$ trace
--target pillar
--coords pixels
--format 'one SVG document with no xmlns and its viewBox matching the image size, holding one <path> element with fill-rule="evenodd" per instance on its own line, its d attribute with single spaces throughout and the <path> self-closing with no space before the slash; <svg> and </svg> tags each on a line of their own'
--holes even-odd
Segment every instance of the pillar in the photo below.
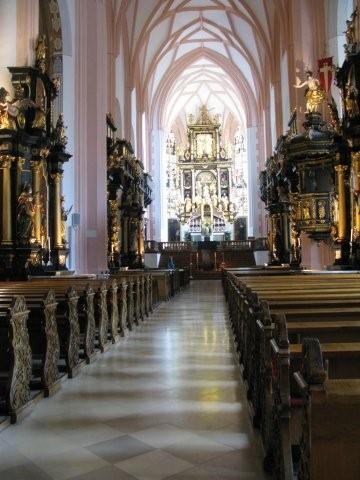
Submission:
<svg viewBox="0 0 360 480">
<path fill-rule="evenodd" d="M 41 198 L 40 191 L 41 185 L 40 187 L 41 179 L 40 180 L 41 172 L 41 164 L 39 160 L 32 160 L 30 163 L 31 167 L 32 179 L 32 190 L 33 194 L 35 211 L 34 218 L 34 226 L 35 238 L 37 243 L 41 243 Z"/>
</svg>

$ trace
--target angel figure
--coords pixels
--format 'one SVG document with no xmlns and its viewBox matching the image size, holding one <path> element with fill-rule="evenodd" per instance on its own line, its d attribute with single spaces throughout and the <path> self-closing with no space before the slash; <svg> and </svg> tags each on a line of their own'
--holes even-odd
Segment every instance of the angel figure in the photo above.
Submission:
<svg viewBox="0 0 360 480">
<path fill-rule="evenodd" d="M 14 118 L 12 118 L 16 116 L 17 112 L 15 112 L 10 101 L 9 93 L 4 87 L 0 87 L 0 129 L 15 129 L 15 125 Z"/>
<path fill-rule="evenodd" d="M 312 72 L 308 70 L 306 73 L 306 80 L 298 85 L 294 85 L 295 88 L 299 89 L 305 86 L 307 87 L 305 91 L 306 104 L 307 112 L 312 113 L 316 112 L 319 105 L 324 101 L 325 97 L 325 93 L 321 87 L 320 88 L 320 83 L 318 79 L 314 78 Z"/>
</svg>

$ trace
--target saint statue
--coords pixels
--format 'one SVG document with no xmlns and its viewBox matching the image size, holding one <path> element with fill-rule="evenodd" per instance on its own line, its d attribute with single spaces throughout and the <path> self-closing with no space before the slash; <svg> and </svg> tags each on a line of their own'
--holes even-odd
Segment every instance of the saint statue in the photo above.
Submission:
<svg viewBox="0 0 360 480">
<path fill-rule="evenodd" d="M 185 199 L 185 213 L 191 213 L 192 209 L 192 203 L 191 199 L 189 195 L 187 195 Z"/>
<path fill-rule="evenodd" d="M 31 186 L 27 184 L 23 186 L 23 189 L 18 199 L 17 212 L 17 239 L 19 243 L 23 245 L 27 245 L 35 241 L 35 234 L 34 223 L 35 207 L 32 192 Z"/>
<path fill-rule="evenodd" d="M 211 197 L 213 207 L 216 208 L 217 208 L 218 204 L 218 198 L 215 192 L 214 192 Z"/>
<path fill-rule="evenodd" d="M 16 112 L 12 112 L 12 105 L 10 101 L 9 93 L 4 87 L 0 87 L 0 129 L 7 129 L 11 130 L 15 129 L 15 125 L 14 118 L 12 118 L 16 116 Z"/>
<path fill-rule="evenodd" d="M 359 113 L 359 108 L 357 100 L 358 95 L 357 92 L 356 87 L 349 82 L 348 81 L 345 87 L 345 107 L 348 117 L 351 118 L 358 116 L 360 112 Z"/>
<path fill-rule="evenodd" d="M 221 200 L 222 205 L 223 207 L 223 211 L 226 212 L 228 211 L 229 204 L 229 200 L 226 194 L 223 194 Z"/>
<path fill-rule="evenodd" d="M 307 112 L 312 113 L 316 112 L 319 105 L 324 101 L 325 97 L 325 93 L 320 86 L 319 80 L 313 77 L 313 73 L 309 69 L 306 73 L 307 78 L 304 82 L 293 86 L 298 89 L 305 86 L 307 87 L 305 91 L 306 104 Z"/>
<path fill-rule="evenodd" d="M 137 243 L 138 224 L 137 219 L 133 218 L 130 222 L 130 226 L 129 245 L 129 251 L 133 253 L 137 253 L 138 249 Z"/>
<path fill-rule="evenodd" d="M 355 42 L 355 27 L 354 20 L 347 20 L 346 23 L 346 31 L 343 33 L 345 33 L 346 41 L 347 45 L 353 45 Z"/>
<path fill-rule="evenodd" d="M 62 243 L 65 247 L 67 243 L 66 234 L 67 224 L 66 224 L 68 216 L 72 209 L 71 205 L 70 209 L 66 210 L 64 205 L 65 203 L 65 199 L 63 195 L 62 194 L 60 198 L 61 208 L 61 233 Z"/>
<path fill-rule="evenodd" d="M 210 192 L 209 187 L 206 183 L 203 187 L 203 197 L 204 203 L 210 203 Z"/>
</svg>

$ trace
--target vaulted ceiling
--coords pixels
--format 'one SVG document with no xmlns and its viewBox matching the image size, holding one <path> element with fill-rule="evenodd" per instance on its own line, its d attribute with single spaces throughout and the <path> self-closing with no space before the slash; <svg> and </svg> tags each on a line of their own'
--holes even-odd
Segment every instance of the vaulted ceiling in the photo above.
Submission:
<svg viewBox="0 0 360 480">
<path fill-rule="evenodd" d="M 282 22 L 283 0 L 190 0 L 123 0 L 115 3 L 114 12 L 120 32 L 126 35 L 133 84 L 137 88 L 142 110 L 147 111 L 151 121 L 163 126 L 173 122 L 178 115 L 182 116 L 199 103 L 207 102 L 224 116 L 233 115 L 241 122 L 252 122 L 267 102 L 270 79 L 272 75 L 272 48 L 274 37 L 278 32 L 274 29 L 276 8 L 277 23 Z"/>
</svg>

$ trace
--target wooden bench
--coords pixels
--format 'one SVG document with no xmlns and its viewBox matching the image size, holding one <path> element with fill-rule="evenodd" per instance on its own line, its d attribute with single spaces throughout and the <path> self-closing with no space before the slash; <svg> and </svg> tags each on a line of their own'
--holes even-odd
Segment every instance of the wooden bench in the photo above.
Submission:
<svg viewBox="0 0 360 480">
<path fill-rule="evenodd" d="M 290 397 L 290 368 L 298 368 L 301 357 L 301 345 L 289 345 L 288 332 L 285 327 L 286 335 L 279 335 L 279 324 L 289 325 L 290 338 L 298 340 L 315 332 L 324 342 L 323 351 L 331 377 L 340 377 L 341 382 L 347 381 L 342 377 L 359 377 L 360 367 L 360 344 L 351 340 L 359 339 L 359 309 L 357 300 L 360 296 L 358 288 L 340 281 L 330 290 L 326 281 L 321 285 L 308 281 L 306 290 L 303 285 L 290 289 L 288 285 L 283 285 L 284 289 L 278 289 L 277 278 L 264 288 L 255 286 L 256 293 L 246 284 L 240 283 L 227 275 L 223 285 L 229 305 L 229 315 L 238 344 L 240 359 L 243 363 L 243 372 L 248 388 L 248 395 L 253 404 L 254 422 L 260 427 L 265 446 L 268 450 L 275 452 L 276 461 L 270 462 L 268 455 L 264 465 L 271 465 L 276 478 L 295 478 L 293 467 L 293 448 L 298 446 L 298 439 L 290 440 L 290 421 L 293 403 L 285 400 Z M 282 314 L 283 322 L 277 319 L 279 312 L 286 312 L 286 319 Z M 277 332 L 274 339 L 274 327 Z M 265 297 L 269 302 L 264 301 Z"/>
<path fill-rule="evenodd" d="M 70 378 L 77 374 L 81 365 L 79 352 L 80 350 L 80 328 L 78 316 L 78 306 L 79 296 L 76 290 L 72 287 L 65 287 L 52 284 L 45 288 L 41 286 L 31 285 L 27 282 L 22 284 L 21 283 L 13 284 L 9 283 L 5 284 L 0 284 L 0 294 L 9 296 L 16 295 L 24 291 L 26 285 L 26 292 L 28 297 L 35 295 L 40 297 L 47 291 L 49 287 L 54 291 L 57 303 L 56 316 L 57 330 L 60 342 L 60 356 L 64 361 L 66 370 Z"/>
<path fill-rule="evenodd" d="M 360 422 L 359 418 L 360 402 L 360 379 L 328 379 L 323 365 L 320 344 L 312 340 L 302 343 L 302 362 L 301 369 L 294 373 L 294 379 L 302 399 L 302 408 L 301 408 L 298 470 L 303 478 L 335 480 L 342 478 L 353 480 L 360 478 Z"/>
</svg>

